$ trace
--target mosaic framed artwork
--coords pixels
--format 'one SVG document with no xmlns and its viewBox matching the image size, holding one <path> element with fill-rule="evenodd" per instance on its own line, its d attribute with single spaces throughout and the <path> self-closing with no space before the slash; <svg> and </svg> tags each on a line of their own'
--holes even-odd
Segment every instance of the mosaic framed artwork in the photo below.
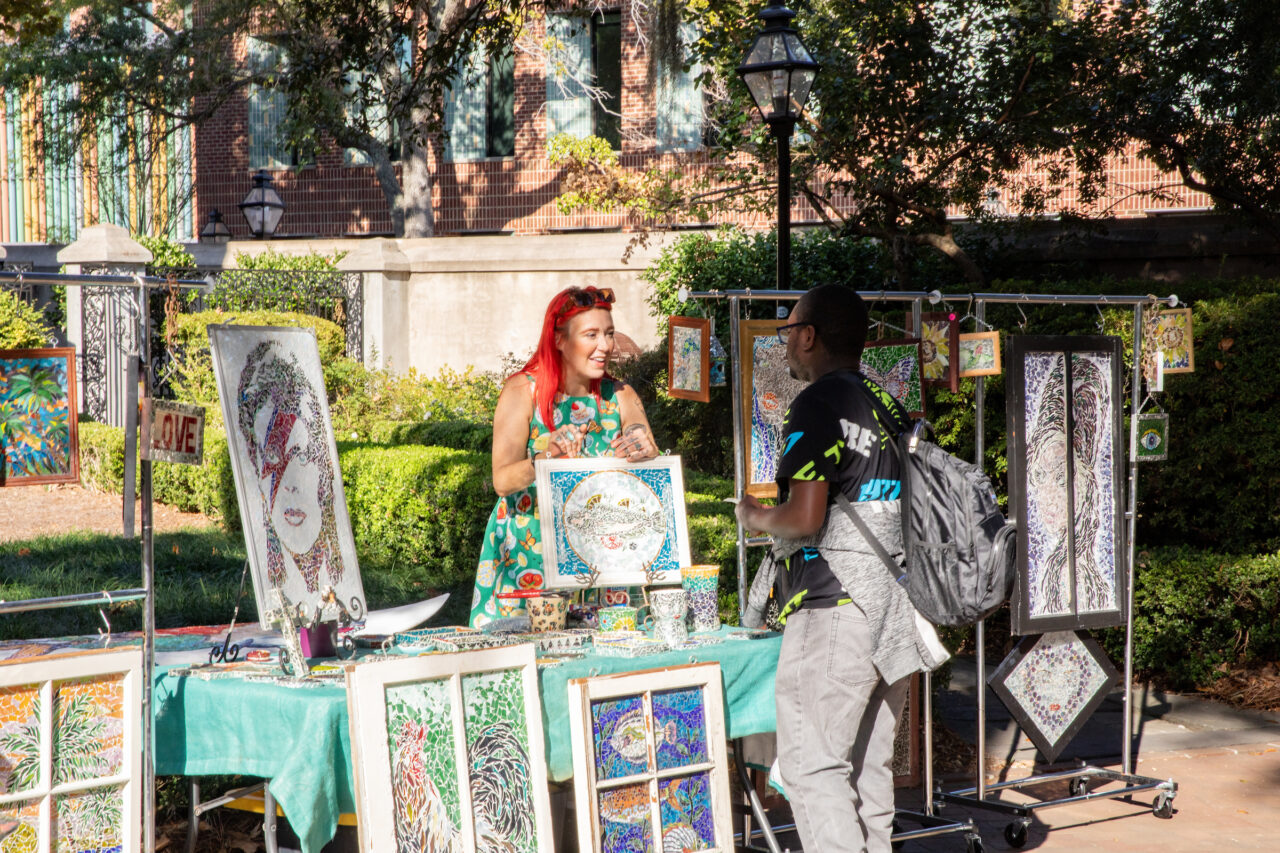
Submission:
<svg viewBox="0 0 1280 853">
<path fill-rule="evenodd" d="M 891 766 L 894 787 L 912 787 L 921 783 L 921 752 L 922 730 L 920 715 L 920 677 L 917 673 L 910 676 L 907 694 L 895 727 L 894 744 Z"/>
<path fill-rule="evenodd" d="M 915 338 L 868 342 L 863 351 L 860 370 L 863 374 L 875 382 L 903 405 L 912 417 L 924 417 L 925 405 L 921 366 L 921 341 Z"/>
<path fill-rule="evenodd" d="M 678 316 L 670 316 L 668 320 L 668 394 L 675 398 L 709 402 L 711 354 L 710 349 L 710 319 Z"/>
<path fill-rule="evenodd" d="M 958 358 L 959 376 L 963 378 L 998 375 L 1003 372 L 1000 343 L 1000 336 L 998 331 L 960 334 L 958 340 Z"/>
<path fill-rule="evenodd" d="M 1154 336 L 1151 345 L 1162 353 L 1162 369 L 1165 374 L 1187 373 L 1194 372 L 1195 366 L 1192 309 L 1188 307 L 1158 311 L 1156 315 L 1154 325 Z"/>
<path fill-rule="evenodd" d="M 954 393 L 959 390 L 959 327 L 957 315 L 953 312 L 923 312 L 921 316 L 920 349 L 922 380 L 926 385 L 947 387 Z M 906 320 L 907 334 L 915 334 L 911 315 L 908 311 Z"/>
<path fill-rule="evenodd" d="M 220 397 L 260 623 L 271 605 L 267 592 L 278 587 L 294 605 L 319 606 L 325 587 L 330 587 L 355 619 L 365 618 L 365 597 L 347 510 L 316 339 L 309 328 L 213 325 L 209 328 L 214 370 Z"/>
<path fill-rule="evenodd" d="M 91 651 L 28 658 L 0 666 L 0 820 L 16 820 L 19 826 L 0 843 L 2 853 L 36 853 L 40 851 L 136 851 L 141 849 L 142 803 L 142 650 L 135 649 Z"/>
<path fill-rule="evenodd" d="M 1140 413 L 1137 418 L 1137 445 L 1136 456 L 1138 462 L 1148 462 L 1163 461 L 1168 458 L 1168 439 L 1169 417 L 1168 413 Z"/>
<path fill-rule="evenodd" d="M 1015 635 L 1124 624 L 1128 556 L 1124 523 L 1122 393 L 1123 350 L 1120 338 L 1107 336 L 1012 337 L 1007 417 L 1008 426 L 1010 499 L 1018 525 L 1017 581 L 1011 603 L 1011 629 Z"/>
<path fill-rule="evenodd" d="M 0 487 L 79 482 L 76 369 L 75 348 L 51 348 L 0 350 Z"/>
<path fill-rule="evenodd" d="M 776 497 L 777 491 L 775 480 L 783 430 L 783 419 L 792 401 L 807 384 L 792 377 L 786 359 L 786 347 L 778 339 L 776 330 L 787 322 L 783 320 L 746 320 L 739 324 L 740 346 L 740 378 L 743 391 L 744 457 L 746 461 L 746 492 L 757 497 Z"/>
<path fill-rule="evenodd" d="M 680 582 L 680 568 L 691 564 L 682 467 L 680 456 L 663 456 L 638 464 L 611 457 L 536 460 L 535 478 L 542 529 L 542 549 L 545 587 L 627 586 Z"/>
<path fill-rule="evenodd" d="M 347 665 L 346 680 L 361 851 L 368 853 L 423 853 L 431 850 L 464 853 L 492 850 L 532 853 L 554 849 L 534 645 L 523 645 Z"/>
<path fill-rule="evenodd" d="M 1028 736 L 1048 762 L 1054 762 L 1119 680 L 1119 674 L 1097 642 L 1085 632 L 1059 631 L 1024 637 L 988 679 L 991 688 L 1006 706 L 1021 729 Z"/>
<path fill-rule="evenodd" d="M 732 852 L 734 848 L 721 674 L 718 662 L 570 680 L 569 685 L 569 719 L 574 761 L 574 783 L 579 850 L 583 853 L 622 853 L 628 851 L 706 850 Z"/>
</svg>

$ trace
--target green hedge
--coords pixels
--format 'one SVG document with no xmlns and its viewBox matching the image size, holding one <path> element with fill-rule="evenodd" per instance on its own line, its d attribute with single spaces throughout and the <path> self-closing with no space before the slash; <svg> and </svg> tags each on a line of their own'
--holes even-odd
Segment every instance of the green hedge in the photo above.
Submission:
<svg viewBox="0 0 1280 853">
<path fill-rule="evenodd" d="M 402 445 L 421 445 L 466 450 L 487 455 L 491 452 L 493 427 L 491 422 L 480 423 L 465 420 L 389 421 L 374 421 L 366 427 L 366 438 L 369 443 L 395 446 Z"/>
</svg>

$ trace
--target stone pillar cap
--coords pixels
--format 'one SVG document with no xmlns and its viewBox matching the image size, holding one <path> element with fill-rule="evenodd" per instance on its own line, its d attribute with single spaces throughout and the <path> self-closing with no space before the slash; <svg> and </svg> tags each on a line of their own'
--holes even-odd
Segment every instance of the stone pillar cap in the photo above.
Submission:
<svg viewBox="0 0 1280 853">
<path fill-rule="evenodd" d="M 409 259 L 400 249 L 395 240 L 383 238 L 371 238 L 360 242 L 359 246 L 350 252 L 338 262 L 338 270 L 355 272 L 392 272 L 409 271 L 411 267 Z"/>
<path fill-rule="evenodd" d="M 81 229 L 77 240 L 57 252 L 57 260 L 64 264 L 110 264 L 114 265 L 129 264 L 145 265 L 153 260 L 152 252 L 131 238 L 128 231 L 124 228 L 113 224 L 103 223 Z"/>
</svg>

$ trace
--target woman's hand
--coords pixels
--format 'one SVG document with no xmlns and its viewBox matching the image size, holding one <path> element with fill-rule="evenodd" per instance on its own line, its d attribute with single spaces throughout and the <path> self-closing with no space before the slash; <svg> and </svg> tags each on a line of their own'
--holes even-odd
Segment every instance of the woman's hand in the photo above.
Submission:
<svg viewBox="0 0 1280 853">
<path fill-rule="evenodd" d="M 660 454 L 647 426 L 643 423 L 636 422 L 628 425 L 624 431 L 612 440 L 611 445 L 615 457 L 622 458 L 630 462 L 639 462 L 654 458 Z"/>
<path fill-rule="evenodd" d="M 588 426 L 584 424 L 579 426 L 567 425 L 561 427 L 554 431 L 549 438 L 546 453 L 546 458 L 577 457 L 582 451 Z"/>
</svg>

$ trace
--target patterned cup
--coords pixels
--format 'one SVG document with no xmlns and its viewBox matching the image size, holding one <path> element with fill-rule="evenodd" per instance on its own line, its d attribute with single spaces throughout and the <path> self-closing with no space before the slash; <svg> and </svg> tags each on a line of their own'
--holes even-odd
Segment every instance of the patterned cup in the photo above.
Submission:
<svg viewBox="0 0 1280 853">
<path fill-rule="evenodd" d="M 623 631 L 635 631 L 637 627 L 637 617 L 639 608 L 628 605 L 616 605 L 600 608 L 597 612 L 597 618 L 599 630 L 604 632 Z"/>
<path fill-rule="evenodd" d="M 683 588 L 655 590 L 648 594 L 655 636 L 670 646 L 675 647 L 683 646 L 687 642 L 688 636 L 686 617 L 688 609 L 688 594 Z"/>
<path fill-rule="evenodd" d="M 721 624 L 718 608 L 718 585 L 720 566 L 715 564 L 681 567 L 681 581 L 683 589 L 687 593 L 695 632 L 707 632 L 719 630 Z"/>
<path fill-rule="evenodd" d="M 531 629 L 536 632 L 560 630 L 565 627 L 569 601 L 567 596 L 557 594 L 546 594 L 527 599 L 526 604 L 531 624 Z"/>
</svg>

